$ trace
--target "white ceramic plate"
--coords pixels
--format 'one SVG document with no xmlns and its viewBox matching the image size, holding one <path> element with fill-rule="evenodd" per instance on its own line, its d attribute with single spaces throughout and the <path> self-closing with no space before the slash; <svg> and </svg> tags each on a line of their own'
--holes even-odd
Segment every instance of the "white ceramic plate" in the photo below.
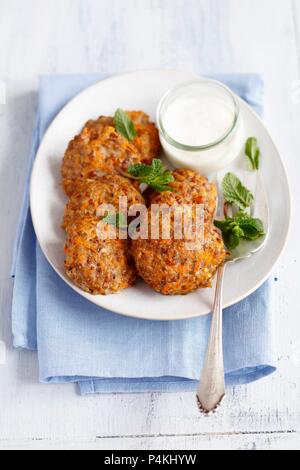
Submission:
<svg viewBox="0 0 300 470">
<path fill-rule="evenodd" d="M 173 71 L 142 71 L 114 77 L 100 82 L 82 92 L 67 104 L 54 120 L 47 131 L 38 150 L 32 175 L 30 200 L 33 223 L 40 246 L 49 262 L 62 279 L 81 295 L 98 306 L 120 314 L 146 319 L 157 320 L 184 319 L 206 314 L 211 311 L 214 293 L 214 289 L 202 289 L 185 296 L 163 296 L 153 291 L 141 281 L 134 287 L 117 294 L 106 296 L 94 296 L 80 290 L 69 281 L 64 272 L 64 246 L 65 234 L 60 227 L 66 199 L 60 187 L 60 169 L 62 157 L 69 141 L 81 128 L 88 119 L 95 118 L 102 114 L 112 115 L 117 108 L 145 110 L 154 120 L 157 105 L 162 95 L 170 88 L 181 82 L 197 78 L 189 73 Z M 287 237 L 290 219 L 290 197 L 287 177 L 278 152 L 269 134 L 261 120 L 244 101 L 240 100 L 241 110 L 244 118 L 247 135 L 257 135 L 262 152 L 261 170 L 268 194 L 270 213 L 270 234 L 266 245 L 263 250 L 246 260 L 228 267 L 225 277 L 224 292 L 224 307 L 229 306 L 244 298 L 260 286 L 269 276 L 284 246 Z"/>
</svg>

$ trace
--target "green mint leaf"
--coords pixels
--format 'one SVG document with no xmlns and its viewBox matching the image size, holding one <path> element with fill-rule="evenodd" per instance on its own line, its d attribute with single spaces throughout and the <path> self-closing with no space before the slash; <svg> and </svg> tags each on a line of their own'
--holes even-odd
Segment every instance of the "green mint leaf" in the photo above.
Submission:
<svg viewBox="0 0 300 470">
<path fill-rule="evenodd" d="M 146 184 L 150 187 L 158 192 L 167 191 L 174 191 L 168 184 L 174 181 L 174 178 L 170 171 L 166 170 L 161 160 L 157 159 L 154 159 L 151 165 L 140 164 L 130 165 L 128 169 L 128 175 L 133 178 L 139 180 L 140 183 Z"/>
<path fill-rule="evenodd" d="M 238 246 L 240 241 L 240 233 L 238 230 L 238 228 L 232 219 L 226 218 L 228 219 L 222 220 L 215 220 L 214 222 L 215 226 L 221 230 L 224 243 L 229 250 L 232 250 Z"/>
<path fill-rule="evenodd" d="M 148 165 L 144 164 L 133 164 L 128 167 L 128 171 L 129 175 L 135 178 L 143 178 L 147 177 L 152 174 L 152 167 Z"/>
<path fill-rule="evenodd" d="M 223 239 L 226 246 L 229 250 L 235 249 L 239 244 L 241 239 L 251 240 L 255 240 L 259 238 L 265 234 L 262 221 L 259 219 L 251 217 L 250 215 L 240 210 L 233 218 L 227 218 L 223 220 L 215 220 L 214 222 L 215 226 L 221 230 Z"/>
<path fill-rule="evenodd" d="M 229 233 L 225 233 L 223 237 L 225 245 L 229 250 L 234 250 L 238 246 L 240 242 L 240 238 L 238 235 L 233 232 L 227 232 Z"/>
<path fill-rule="evenodd" d="M 240 209 L 244 209 L 250 206 L 254 198 L 252 193 L 243 185 L 237 176 L 230 172 L 225 175 L 222 184 L 222 188 L 225 201 L 230 204 L 236 204 Z"/>
<path fill-rule="evenodd" d="M 214 220 L 214 225 L 222 231 L 222 233 L 224 233 L 230 230 L 231 228 L 230 222 L 228 218 L 227 219 L 221 220 Z"/>
<path fill-rule="evenodd" d="M 250 137 L 247 141 L 245 147 L 245 153 L 249 160 L 251 167 L 252 171 L 258 170 L 260 165 L 260 150 L 258 146 L 257 139 L 254 137 Z"/>
<path fill-rule="evenodd" d="M 136 130 L 133 122 L 129 117 L 125 111 L 119 108 L 115 113 L 114 120 L 115 127 L 118 133 L 128 140 L 131 141 L 135 139 L 137 135 L 137 131 Z"/>
<path fill-rule="evenodd" d="M 164 165 L 160 159 L 153 159 L 152 164 L 152 172 L 153 176 L 156 175 L 158 176 L 164 173 L 165 171 Z"/>
<path fill-rule="evenodd" d="M 121 213 L 108 213 L 101 221 L 107 224 L 112 225 L 118 228 L 123 229 L 127 228 L 126 220 L 124 215 Z"/>
<path fill-rule="evenodd" d="M 259 238 L 264 235 L 265 235 L 263 224 L 261 220 L 256 218 L 251 217 L 250 215 L 240 211 L 240 212 L 236 214 L 235 219 L 235 220 L 238 225 L 243 231 L 244 233 L 243 237 L 250 240 L 255 240 Z"/>
</svg>

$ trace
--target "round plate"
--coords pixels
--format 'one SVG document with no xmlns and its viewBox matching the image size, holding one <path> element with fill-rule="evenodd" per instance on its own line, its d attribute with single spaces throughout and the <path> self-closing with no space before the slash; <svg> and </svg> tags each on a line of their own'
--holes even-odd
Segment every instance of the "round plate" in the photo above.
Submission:
<svg viewBox="0 0 300 470">
<path fill-rule="evenodd" d="M 64 249 L 65 233 L 60 227 L 66 199 L 60 186 L 60 168 L 63 154 L 68 143 L 88 119 L 97 118 L 100 114 L 113 115 L 116 108 L 143 110 L 154 120 L 157 104 L 164 93 L 170 88 L 181 82 L 198 78 L 189 73 L 173 71 L 143 71 L 118 76 L 99 82 L 83 91 L 67 104 L 54 120 L 48 129 L 38 150 L 32 174 L 30 197 L 32 219 L 39 244 L 49 262 L 62 279 L 81 295 L 98 306 L 117 313 L 150 320 L 165 320 L 184 319 L 209 313 L 212 307 L 214 292 L 214 288 L 202 289 L 185 296 L 164 296 L 153 291 L 141 280 L 133 287 L 118 294 L 103 296 L 94 296 L 84 292 L 70 282 L 64 271 Z M 261 120 L 245 102 L 240 99 L 241 111 L 245 120 L 246 135 L 256 135 L 262 151 L 261 170 L 269 200 L 270 218 L 270 232 L 267 243 L 262 250 L 248 259 L 229 266 L 226 271 L 223 298 L 225 307 L 236 303 L 257 289 L 268 277 L 284 246 L 287 236 L 290 219 L 290 197 L 287 177 L 278 152 L 269 134 Z"/>
</svg>

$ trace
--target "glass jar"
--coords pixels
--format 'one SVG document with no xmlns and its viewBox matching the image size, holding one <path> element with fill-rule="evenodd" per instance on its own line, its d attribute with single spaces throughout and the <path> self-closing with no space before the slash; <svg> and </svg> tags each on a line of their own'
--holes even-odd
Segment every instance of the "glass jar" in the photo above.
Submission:
<svg viewBox="0 0 300 470">
<path fill-rule="evenodd" d="M 160 101 L 157 111 L 157 119 L 160 135 L 161 144 L 169 161 L 176 167 L 184 167 L 192 169 L 208 176 L 227 166 L 239 156 L 243 150 L 245 142 L 245 136 L 244 127 L 237 99 L 230 89 L 218 81 L 207 79 L 199 79 L 178 85 L 167 92 Z"/>
</svg>

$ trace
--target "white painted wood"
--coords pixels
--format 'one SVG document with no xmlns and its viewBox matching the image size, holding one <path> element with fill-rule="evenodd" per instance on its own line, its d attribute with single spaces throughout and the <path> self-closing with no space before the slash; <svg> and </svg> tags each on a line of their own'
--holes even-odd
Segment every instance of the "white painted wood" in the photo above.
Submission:
<svg viewBox="0 0 300 470">
<path fill-rule="evenodd" d="M 7 95 L 6 105 L 0 105 L 0 248 L 0 340 L 5 340 L 8 346 L 6 365 L 0 365 L 0 448 L 17 448 L 190 449 L 218 448 L 251 449 L 299 448 L 300 416 L 300 328 L 299 305 L 299 235 L 300 190 L 298 182 L 300 167 L 299 148 L 300 96 L 294 88 L 300 87 L 300 8 L 298 0 L 140 0 L 2 0 L 0 6 L 0 78 L 6 83 Z M 198 414 L 193 394 L 153 394 L 78 396 L 73 385 L 47 386 L 37 384 L 37 361 L 35 353 L 14 351 L 11 347 L 10 326 L 11 281 L 8 276 L 15 227 L 23 189 L 27 155 L 29 150 L 36 105 L 37 76 L 41 73 L 103 72 L 109 75 L 129 70 L 154 67 L 186 69 L 203 73 L 256 71 L 264 73 L 266 78 L 265 119 L 280 148 L 290 175 L 295 214 L 289 243 L 275 271 L 273 312 L 279 362 L 279 373 L 256 383 L 230 391 L 227 401 L 219 414 L 207 419 Z"/>
<path fill-rule="evenodd" d="M 32 439 L 22 440 L 7 440 L 0 442 L 0 449 L 34 450 L 106 450 L 106 457 L 112 459 L 112 455 L 115 449 L 128 451 L 141 449 L 146 450 L 164 451 L 162 455 L 169 455 L 167 451 L 175 451 L 173 450 L 188 451 L 187 454 L 193 456 L 193 450 L 258 450 L 262 449 L 267 450 L 300 450 L 300 435 L 291 433 L 273 433 L 251 434 L 238 435 L 232 434 L 228 435 L 220 434 L 212 435 L 206 434 L 190 436 L 137 436 L 126 438 L 114 438 L 87 440 L 81 440 L 73 439 L 72 441 L 58 440 L 53 439 L 49 440 Z M 131 455 L 129 451 L 127 455 Z"/>
</svg>

